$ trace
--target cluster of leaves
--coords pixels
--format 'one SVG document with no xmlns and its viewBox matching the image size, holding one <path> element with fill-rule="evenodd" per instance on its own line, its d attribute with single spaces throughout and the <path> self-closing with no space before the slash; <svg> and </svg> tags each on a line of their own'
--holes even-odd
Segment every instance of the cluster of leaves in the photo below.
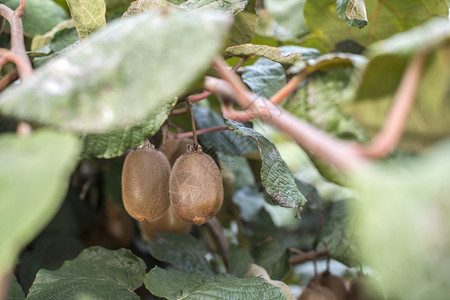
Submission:
<svg viewBox="0 0 450 300">
<path fill-rule="evenodd" d="M 449 149 L 448 141 L 424 157 L 416 156 L 405 160 L 402 152 L 385 163 L 352 174 L 338 174 L 313 158 L 315 165 L 328 180 L 350 185 L 359 192 L 359 202 L 345 197 L 326 204 L 313 185 L 294 178 L 275 145 L 249 125 L 223 119 L 217 112 L 217 101 L 212 97 L 194 108 L 199 129 L 226 125 L 230 130 L 201 135 L 201 144 L 221 162 L 230 177 L 235 179 L 225 191 L 225 205 L 218 217 L 233 242 L 222 261 L 218 254 L 207 260 L 208 253 L 218 252 L 205 247 L 205 232 L 197 228 L 194 233 L 198 237 L 164 234 L 149 243 L 144 251 L 134 249 L 145 261 L 124 249 L 114 251 L 99 247 L 87 248 L 74 258 L 87 245 L 99 244 L 109 248 L 132 247 L 133 226 L 120 207 L 120 157 L 149 138 L 159 141 L 158 132 L 167 119 L 186 131 L 190 130 L 187 116 L 169 116 L 180 98 L 198 91 L 214 57 L 222 53 L 232 63 L 241 58 L 248 59 L 241 77 L 254 94 L 270 98 L 295 74 L 307 70 L 309 75 L 281 107 L 336 137 L 363 142 L 380 128 L 407 63 L 417 53 L 428 53 L 415 105 L 407 124 L 402 145 L 407 151 L 421 151 L 438 141 L 448 139 L 450 124 L 450 79 L 448 1 L 393 0 L 375 1 L 251 0 L 171 0 L 27 0 L 23 20 L 25 41 L 36 72 L 28 80 L 8 88 L 0 94 L 0 196 L 0 276 L 14 268 L 19 253 L 22 259 L 17 273 L 21 286 L 13 278 L 9 296 L 24 299 L 22 288 L 30 288 L 27 298 L 45 299 L 55 297 L 83 299 L 139 298 L 134 291 L 144 284 L 153 295 L 169 299 L 188 298 L 284 299 L 282 292 L 263 278 L 244 278 L 249 264 L 255 263 L 265 268 L 272 279 L 286 279 L 290 270 L 288 246 L 305 249 L 327 246 L 330 256 L 349 266 L 367 264 L 377 271 L 387 292 L 395 297 L 412 299 L 437 298 L 446 293 L 445 279 L 448 275 L 448 219 L 450 209 L 445 201 L 449 191 L 444 179 L 449 166 L 445 155 Z M 294 209 L 304 222 L 288 233 L 280 231 L 271 212 L 273 204 Z M 311 237 L 304 233 L 308 217 L 323 209 L 327 205 L 327 218 L 322 229 L 316 226 Z M 28 267 L 27 262 L 36 261 L 36 255 L 46 256 L 56 244 L 62 250 L 56 262 Z M 21 137 L 9 132 L 19 121 L 26 121 L 36 128 L 30 136 Z M 99 225 L 116 239 L 101 242 L 91 231 Z M 9 25 L 5 24 L 0 39 L 1 47 L 9 47 Z M 156 260 L 170 264 L 174 269 L 153 268 L 148 253 Z M 0 0 L 1 4 L 15 9 L 20 0 Z M 113 224 L 119 224 L 126 237 L 112 234 Z M 93 184 L 86 197 L 84 180 Z M 78 196 L 81 192 L 86 200 L 81 209 Z M 3 76 L 11 69 L 7 64 L 1 71 Z M 309 245 L 302 244 L 301 238 L 310 239 Z"/>
</svg>

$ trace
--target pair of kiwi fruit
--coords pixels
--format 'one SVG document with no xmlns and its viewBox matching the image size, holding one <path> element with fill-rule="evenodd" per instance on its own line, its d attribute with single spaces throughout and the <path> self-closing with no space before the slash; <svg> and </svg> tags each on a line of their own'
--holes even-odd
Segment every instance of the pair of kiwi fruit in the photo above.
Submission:
<svg viewBox="0 0 450 300">
<path fill-rule="evenodd" d="M 348 291 L 346 285 L 342 278 L 332 274 L 328 271 L 323 272 L 323 273 L 315 275 L 310 281 L 298 299 L 299 300 L 380 300 L 385 299 L 381 291 L 381 287 L 377 286 L 375 281 L 369 280 L 366 278 L 354 278 L 350 283 Z"/>
<path fill-rule="evenodd" d="M 132 217 L 141 222 L 155 225 L 157 221 L 161 224 L 181 225 L 180 221 L 189 224 L 201 225 L 205 223 L 217 213 L 223 203 L 223 188 L 220 170 L 210 156 L 202 152 L 201 147 L 195 148 L 189 144 L 186 148 L 187 141 L 167 139 L 165 154 L 155 149 L 149 142 L 142 147 L 132 151 L 128 154 L 125 160 L 122 173 L 122 196 L 125 209 Z M 171 170 L 171 161 L 173 165 Z"/>
</svg>

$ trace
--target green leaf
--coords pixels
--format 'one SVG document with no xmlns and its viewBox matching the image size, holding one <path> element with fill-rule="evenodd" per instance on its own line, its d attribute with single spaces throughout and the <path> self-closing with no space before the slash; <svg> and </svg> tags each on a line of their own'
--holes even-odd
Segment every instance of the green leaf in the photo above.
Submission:
<svg viewBox="0 0 450 300">
<path fill-rule="evenodd" d="M 271 241 L 272 242 L 265 243 L 260 247 L 258 249 L 258 254 L 256 258 L 256 264 L 257 264 L 265 268 L 269 275 L 271 279 L 277 280 L 281 280 L 290 270 L 290 265 L 289 260 L 290 254 L 288 250 L 283 246 L 277 242 Z"/>
<path fill-rule="evenodd" d="M 199 10 L 214 11 L 218 11 L 224 13 L 235 15 L 241 12 L 245 9 L 247 4 L 250 0 L 227 0 L 229 1 L 221 0 L 190 0 L 179 6 L 186 8 L 190 10 Z"/>
<path fill-rule="evenodd" d="M 246 236 L 251 242 L 255 244 L 260 243 L 272 238 L 277 232 L 278 228 L 273 221 L 271 216 L 265 208 L 261 208 L 254 216 L 250 221 L 244 223 L 245 227 L 244 228 L 244 232 Z"/>
<path fill-rule="evenodd" d="M 57 25 L 69 17 L 62 7 L 51 0 L 27 0 L 25 12 L 22 19 L 24 32 L 28 36 L 33 37 L 40 34 L 43 34 L 49 31 Z M 14 10 L 19 6 L 20 0 L 0 0 L 0 4 L 4 4 Z M 9 22 L 4 27 L 9 30 Z"/>
<path fill-rule="evenodd" d="M 351 175 L 360 196 L 361 202 L 357 225 L 364 261 L 376 271 L 390 299 L 445 299 L 450 292 L 450 287 L 447 283 L 450 275 L 450 243 L 448 237 L 450 230 L 450 204 L 449 200 L 450 188 L 448 180 L 450 140 L 447 139 L 423 155 L 388 163 L 383 162 L 375 163 L 369 167 Z"/>
<path fill-rule="evenodd" d="M 147 138 L 151 137 L 156 133 L 167 118 L 172 109 L 178 100 L 175 97 L 170 103 L 163 103 L 151 112 L 149 116 L 145 120 L 138 122 L 131 126 L 127 126 L 123 129 L 118 129 L 100 134 L 86 134 L 82 136 L 84 147 L 81 156 L 84 158 L 98 157 L 96 158 L 111 158 L 119 156 L 123 154 L 129 149 L 133 149 L 142 144 Z"/>
<path fill-rule="evenodd" d="M 348 200 L 341 200 L 334 203 L 323 227 L 316 239 L 314 243 L 315 248 L 324 245 L 328 250 L 331 257 L 350 267 L 356 266 L 361 263 L 359 256 L 359 241 L 356 232 L 357 229 L 355 224 L 356 220 L 356 215 L 355 200 L 350 199 Z"/>
<path fill-rule="evenodd" d="M 222 130 L 224 131 L 213 132 L 204 134 L 199 137 L 201 144 L 206 148 L 210 148 L 228 155 L 239 156 L 258 152 L 258 148 L 253 140 L 249 138 L 241 136 L 230 130 Z M 219 115 L 209 108 L 196 105 L 194 108 L 194 114 L 196 123 L 199 129 L 203 129 L 218 126 L 226 126 L 223 117 Z"/>
<path fill-rule="evenodd" d="M 252 256 L 248 252 L 243 249 L 239 248 L 235 244 L 231 244 L 227 251 L 227 255 L 229 263 L 230 273 L 235 276 L 239 277 L 243 277 L 247 272 L 248 266 L 254 262 Z"/>
<path fill-rule="evenodd" d="M 6 300 L 23 300 L 25 299 L 25 295 L 23 290 L 19 283 L 18 284 L 17 279 L 15 275 L 13 273 L 11 276 L 11 282 L 9 288 L 9 292 L 6 298 Z"/>
<path fill-rule="evenodd" d="M 297 187 L 294 179 L 288 167 L 281 157 L 275 146 L 261 134 L 250 128 L 245 127 L 236 122 L 228 120 L 226 124 L 238 134 L 252 138 L 258 145 L 262 161 L 261 174 L 262 183 L 266 191 L 270 196 L 273 202 L 278 205 L 284 207 L 296 208 L 299 215 L 301 208 L 306 202 L 306 200 Z"/>
<path fill-rule="evenodd" d="M 212 273 L 212 270 L 205 256 L 208 253 L 203 243 L 190 235 L 178 234 L 163 232 L 158 234 L 158 238 L 151 240 L 148 244 L 148 248 L 151 255 L 158 260 L 170 263 L 185 271 L 191 271 L 196 270 L 208 273 Z"/>
<path fill-rule="evenodd" d="M 297 63 L 302 61 L 302 57 L 300 53 L 294 53 L 283 55 L 281 49 L 279 48 L 262 45 L 244 44 L 241 45 L 230 47 L 226 49 L 225 53 L 230 55 L 239 57 L 244 58 L 248 58 L 253 56 L 262 57 L 266 58 L 272 61 L 280 63 L 285 69 Z"/>
<path fill-rule="evenodd" d="M 232 24 L 230 33 L 229 37 L 228 46 L 233 46 L 248 43 L 250 43 L 254 37 L 255 31 L 258 25 L 258 16 L 256 12 L 256 0 L 249 0 L 245 7 L 245 9 L 235 15 L 233 24 Z"/>
<path fill-rule="evenodd" d="M 363 72 L 361 80 L 356 93 L 355 101 L 345 106 L 345 111 L 353 116 L 371 135 L 375 134 L 384 122 L 390 108 L 394 94 L 409 60 L 414 54 L 425 51 L 429 54 L 421 77 L 415 104 L 409 115 L 402 141 L 401 146 L 409 150 L 420 151 L 432 143 L 447 137 L 450 133 L 450 118 L 448 118 L 450 111 L 449 93 L 450 71 L 450 62 L 448 58 L 448 44 L 450 40 L 450 23 L 446 20 L 437 19 L 421 26 L 372 45 L 368 50 L 369 62 Z"/>
<path fill-rule="evenodd" d="M 352 98 L 355 85 L 355 75 L 353 70 L 349 68 L 337 68 L 326 72 L 317 72 L 309 76 L 293 95 L 283 102 L 283 108 L 329 133 L 340 138 L 357 140 L 361 141 L 365 141 L 365 133 L 354 120 L 345 114 L 343 112 L 339 105 L 343 103 L 347 103 Z"/>
<path fill-rule="evenodd" d="M 342 19 L 346 21 L 349 26 L 361 28 L 365 27 L 368 23 L 367 14 L 364 0 L 338 0 L 336 6 L 337 4 L 337 10 L 338 16 Z"/>
<path fill-rule="evenodd" d="M 65 29 L 74 27 L 74 25 L 73 20 L 69 19 L 64 21 L 57 25 L 49 31 L 42 35 L 37 35 L 33 38 L 31 48 L 32 52 L 33 51 L 39 50 L 38 49 L 50 44 L 55 35 L 60 31 Z"/>
<path fill-rule="evenodd" d="M 305 21 L 303 15 L 303 8 L 306 0 L 286 0 L 282 1 L 276 0 L 265 0 L 264 3 L 265 8 L 269 11 L 271 15 L 282 28 L 288 31 L 291 38 L 297 38 L 303 35 L 307 32 Z"/>
<path fill-rule="evenodd" d="M 65 56 L 57 58 L 38 70 L 31 78 L 18 86 L 7 89 L 0 97 L 0 110 L 4 113 L 23 119 L 83 132 L 97 133 L 108 130 L 112 127 L 125 127 L 143 119 L 156 109 L 167 103 L 171 103 L 175 97 L 186 92 L 209 67 L 213 58 L 220 49 L 230 21 L 228 17 L 195 12 L 171 11 L 165 14 L 153 13 L 143 14 L 112 23 L 104 29 L 96 32 Z M 188 72 L 178 72 L 182 69 L 192 71 Z"/>
<path fill-rule="evenodd" d="M 78 33 L 80 40 L 85 38 L 95 31 L 101 28 L 106 25 L 106 16 L 105 18 L 106 9 L 105 0 L 67 0 L 68 5 Z"/>
<path fill-rule="evenodd" d="M 275 62 L 264 58 L 260 58 L 252 65 L 246 67 L 242 76 L 242 80 L 250 87 L 252 91 L 258 95 L 268 98 L 272 97 L 277 92 L 286 84 L 286 80 L 285 71 L 281 64 Z M 303 61 L 311 59 L 321 54 L 317 49 L 294 46 L 283 46 L 279 48 L 281 50 L 281 54 L 285 56 L 293 55 L 294 53 L 301 54 Z"/>
<path fill-rule="evenodd" d="M 132 2 L 123 16 L 124 18 L 150 11 L 155 10 L 171 8 L 176 8 L 176 6 L 167 1 L 163 0 L 138 0 L 133 2 Z"/>
<path fill-rule="evenodd" d="M 195 272 L 185 272 L 173 270 L 164 270 L 156 267 L 147 274 L 145 281 L 145 285 L 153 295 L 171 300 L 180 299 L 200 299 L 204 300 L 233 299 L 286 299 L 279 288 L 272 285 L 262 278 L 248 278 L 240 279 L 228 274 L 222 274 L 214 275 Z"/>
<path fill-rule="evenodd" d="M 5 134 L 0 137 L 0 193 L 0 248 L 0 274 L 11 268 L 14 264 L 19 251 L 35 237 L 52 218 L 60 206 L 67 188 L 67 182 L 76 164 L 79 151 L 79 147 L 77 139 L 71 135 L 42 130 L 38 131 L 27 137 L 19 137 L 13 134 Z"/>
<path fill-rule="evenodd" d="M 241 219 L 247 222 L 252 222 L 250 221 L 257 219 L 260 209 L 264 207 L 265 203 L 264 197 L 262 193 L 258 191 L 255 186 L 246 186 L 236 192 L 233 197 L 233 203 L 239 207 Z"/>
<path fill-rule="evenodd" d="M 121 249 L 114 251 L 97 246 L 86 249 L 75 259 L 70 261 L 66 261 L 61 268 L 55 271 L 50 271 L 43 269 L 39 271 L 28 295 L 27 299 L 73 299 L 82 295 L 103 299 L 140 299 L 133 291 L 142 285 L 145 274 L 145 263 L 139 258 L 132 254 L 131 250 Z"/>
<path fill-rule="evenodd" d="M 335 46 L 346 41 L 353 41 L 365 47 L 376 41 L 385 39 L 396 33 L 404 31 L 424 23 L 428 20 L 436 16 L 448 16 L 449 11 L 445 0 L 435 0 L 431 1 L 415 0 L 366 1 L 366 7 L 370 26 L 360 29 L 347 26 L 338 16 L 336 10 L 336 0 L 325 0 L 319 1 L 311 0 L 307 0 L 304 9 L 305 19 L 310 35 L 303 45 L 304 46 L 317 48 L 323 51 L 329 52 L 335 48 Z"/>
</svg>

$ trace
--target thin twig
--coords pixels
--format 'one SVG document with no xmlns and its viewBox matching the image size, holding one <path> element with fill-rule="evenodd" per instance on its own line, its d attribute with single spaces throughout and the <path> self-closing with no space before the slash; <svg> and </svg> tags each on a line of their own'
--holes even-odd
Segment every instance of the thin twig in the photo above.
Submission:
<svg viewBox="0 0 450 300">
<path fill-rule="evenodd" d="M 172 110 L 171 115 L 180 115 L 188 112 L 189 111 L 185 108 L 180 108 L 182 109 L 176 109 Z"/>
<path fill-rule="evenodd" d="M 17 69 L 15 69 L 8 73 L 0 79 L 0 92 L 1 92 L 6 89 L 9 85 L 19 78 L 19 75 Z"/>
<path fill-rule="evenodd" d="M 290 257 L 289 262 L 293 265 L 295 265 L 303 263 L 309 261 L 314 261 L 319 258 L 327 257 L 328 255 L 328 249 L 324 249 L 317 251 L 302 252 L 300 250 L 293 248 L 288 249 L 292 252 L 297 253 L 297 255 L 293 256 Z"/>
<path fill-rule="evenodd" d="M 193 109 L 193 105 L 191 100 L 187 98 L 186 103 L 190 114 L 191 120 L 192 131 L 193 143 L 193 147 L 196 151 L 198 148 L 198 141 L 197 137 L 195 119 Z"/>
<path fill-rule="evenodd" d="M 204 91 L 204 92 L 195 95 L 191 95 L 186 98 L 187 101 L 191 101 L 193 103 L 198 102 L 205 99 L 211 95 L 212 93 L 208 91 Z"/>
<path fill-rule="evenodd" d="M 211 234 L 216 244 L 219 255 L 221 256 L 224 262 L 227 271 L 229 271 L 229 265 L 227 253 L 228 247 L 228 242 L 225 236 L 224 237 L 223 229 L 218 221 L 216 217 L 214 217 L 211 219 L 206 223 L 207 227 Z"/>
<path fill-rule="evenodd" d="M 198 130 L 196 132 L 197 136 L 200 135 L 207 133 L 219 131 L 228 130 L 230 129 L 226 126 L 216 126 L 218 127 L 214 127 Z M 172 138 L 180 139 L 185 138 L 193 137 L 193 133 L 192 131 L 190 132 L 186 132 L 174 134 L 175 133 L 168 132 L 168 136 Z"/>
<path fill-rule="evenodd" d="M 281 103 L 287 96 L 291 94 L 306 77 L 308 72 L 304 71 L 303 71 L 291 78 L 291 80 L 282 88 L 274 95 L 272 97 L 270 100 L 272 103 L 277 105 Z"/>
</svg>

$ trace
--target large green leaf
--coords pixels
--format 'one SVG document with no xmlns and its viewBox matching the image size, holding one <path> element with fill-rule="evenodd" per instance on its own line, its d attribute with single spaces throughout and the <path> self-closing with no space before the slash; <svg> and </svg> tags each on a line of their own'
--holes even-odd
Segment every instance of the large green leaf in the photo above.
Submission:
<svg viewBox="0 0 450 300">
<path fill-rule="evenodd" d="M 35 35 L 44 34 L 69 17 L 62 7 L 51 0 L 27 0 L 25 13 L 22 19 L 23 23 L 24 32 L 26 36 L 34 37 Z M 0 0 L 0 4 L 4 4 L 12 9 L 16 9 L 19 6 L 20 0 Z"/>
<path fill-rule="evenodd" d="M 263 57 L 275 62 L 280 63 L 285 69 L 293 65 L 302 61 L 301 53 L 292 53 L 284 55 L 281 49 L 279 48 L 264 45 L 244 44 L 227 48 L 225 53 L 230 55 L 239 57 L 244 58 L 249 58 L 255 56 L 259 57 Z"/>
<path fill-rule="evenodd" d="M 25 295 L 23 290 L 19 283 L 17 282 L 17 278 L 16 278 L 13 273 L 11 276 L 11 282 L 9 288 L 9 292 L 6 298 L 6 300 L 23 300 L 25 299 Z"/>
<path fill-rule="evenodd" d="M 145 120 L 137 122 L 130 126 L 127 126 L 123 129 L 118 129 L 99 134 L 86 134 L 82 136 L 84 147 L 81 156 L 85 158 L 95 157 L 100 158 L 112 158 L 121 155 L 130 149 L 132 149 L 144 143 L 147 138 L 151 137 L 156 133 L 167 118 L 167 117 L 178 100 L 175 98 L 169 103 L 163 103 L 150 113 L 150 114 Z"/>
<path fill-rule="evenodd" d="M 150 290 L 153 295 L 171 300 L 182 299 L 197 299 L 208 300 L 231 299 L 240 299 L 244 300 L 249 299 L 286 299 L 279 288 L 272 285 L 262 278 L 247 278 L 241 279 L 228 274 L 222 274 L 214 275 L 195 272 L 185 272 L 173 270 L 166 270 L 156 267 L 147 274 L 145 281 L 145 285 Z"/>
<path fill-rule="evenodd" d="M 245 9 L 235 15 L 233 24 L 230 32 L 228 46 L 233 46 L 247 43 L 251 42 L 254 36 L 256 29 L 258 25 L 258 16 L 256 12 L 256 0 L 249 0 L 245 7 Z"/>
<path fill-rule="evenodd" d="M 192 235 L 176 234 L 164 232 L 158 234 L 158 238 L 151 240 L 148 244 L 149 253 L 158 260 L 168 262 L 185 271 L 189 271 L 196 270 L 208 273 L 212 273 L 212 270 L 206 258 L 207 250 L 203 243 L 191 236 Z"/>
<path fill-rule="evenodd" d="M 324 246 L 328 249 L 330 257 L 331 257 L 345 264 L 350 267 L 355 266 L 361 263 L 359 256 L 359 241 L 356 232 L 357 229 L 355 225 L 356 217 L 355 200 L 348 199 L 350 200 L 343 200 L 333 203 L 331 210 L 322 229 L 314 243 L 316 248 L 321 248 Z"/>
<path fill-rule="evenodd" d="M 353 174 L 354 185 L 358 190 L 361 201 L 361 209 L 359 213 L 357 227 L 364 261 L 377 272 L 390 299 L 446 299 L 450 291 L 448 280 L 450 273 L 450 242 L 448 238 L 450 231 L 450 185 L 448 184 L 450 140 L 447 139 L 425 155 L 396 162 L 378 163 Z"/>
<path fill-rule="evenodd" d="M 80 254 L 76 259 L 70 261 L 66 261 L 61 268 L 55 271 L 50 271 L 43 269 L 39 271 L 26 299 L 73 299 L 85 295 L 95 298 L 106 299 L 140 299 L 133 291 L 142 285 L 144 278 L 146 265 L 141 259 L 132 254 L 131 250 L 125 249 L 121 249 L 114 251 L 95 246 L 84 250 Z"/>
<path fill-rule="evenodd" d="M 244 10 L 249 0 L 227 0 L 229 1 L 223 0 L 189 0 L 180 6 L 192 10 L 198 10 L 215 11 L 219 11 L 225 13 L 236 15 Z"/>
<path fill-rule="evenodd" d="M 409 115 L 405 130 L 402 146 L 412 150 L 420 150 L 432 143 L 444 138 L 450 134 L 450 103 L 449 99 L 450 91 L 450 62 L 449 57 L 450 21 L 436 19 L 420 27 L 415 28 L 407 32 L 396 35 L 386 40 L 377 43 L 368 48 L 369 62 L 363 73 L 354 102 L 346 106 L 346 111 L 352 115 L 359 123 L 363 124 L 370 134 L 374 134 L 384 123 L 394 95 L 406 66 L 411 57 L 417 53 L 424 51 L 429 53 L 421 78 L 415 104 Z"/>
<path fill-rule="evenodd" d="M 180 10 L 161 14 L 157 12 L 143 14 L 112 23 L 104 29 L 94 33 L 79 46 L 66 55 L 50 62 L 36 72 L 31 78 L 20 85 L 6 90 L 0 98 L 0 111 L 19 118 L 83 132 L 101 132 L 113 127 L 125 127 L 143 119 L 166 103 L 171 103 L 175 97 L 185 92 L 208 69 L 213 58 L 220 49 L 231 19 L 222 15 L 210 15 L 198 12 L 188 12 Z M 188 72 L 180 72 L 180 70 L 191 70 Z"/>
<path fill-rule="evenodd" d="M 337 44 L 348 40 L 356 42 L 365 47 L 376 41 L 384 39 L 396 33 L 404 31 L 423 23 L 435 16 L 448 16 L 449 11 L 445 0 L 434 0 L 430 1 L 416 0 L 388 0 L 366 1 L 366 6 L 369 25 L 362 29 L 355 28 L 347 26 L 338 16 L 336 10 L 336 0 L 325 0 L 319 1 L 311 0 L 307 0 L 304 9 L 305 18 L 307 26 L 311 34 L 304 46 L 314 47 L 324 51 L 330 51 L 334 49 Z"/>
<path fill-rule="evenodd" d="M 342 103 L 348 102 L 353 94 L 355 77 L 354 71 L 351 69 L 336 68 L 325 72 L 318 72 L 312 75 L 298 88 L 296 92 L 283 103 L 283 107 L 292 113 L 331 134 L 341 138 L 358 140 L 362 141 L 365 137 L 363 130 L 351 118 L 344 114 L 339 106 Z"/>
<path fill-rule="evenodd" d="M 237 134 L 230 130 L 224 130 L 222 131 L 207 133 L 198 137 L 205 148 L 210 148 L 228 155 L 244 155 L 259 152 L 255 142 L 251 139 Z M 223 117 L 206 107 L 198 106 L 194 106 L 194 111 L 195 119 L 198 129 L 203 129 L 218 126 L 226 126 Z"/>
<path fill-rule="evenodd" d="M 0 166 L 0 207 L 0 274 L 14 265 L 16 257 L 23 247 L 33 239 L 51 219 L 58 210 L 66 190 L 69 177 L 76 164 L 79 151 L 79 147 L 77 139 L 71 135 L 46 131 L 38 131 L 27 137 L 19 137 L 13 134 L 5 134 L 0 137 Z"/>
<path fill-rule="evenodd" d="M 68 5 L 70 9 L 71 14 L 78 32 L 80 39 L 86 38 L 88 35 L 106 25 L 106 16 L 105 18 L 106 9 L 105 0 L 67 0 Z"/>
<path fill-rule="evenodd" d="M 277 280 L 281 280 L 288 273 L 290 269 L 290 265 L 289 260 L 290 254 L 288 250 L 276 241 L 272 241 L 264 244 L 258 248 L 258 254 L 256 259 L 256 263 L 261 266 L 265 268 L 269 275 L 271 279 Z"/>
<path fill-rule="evenodd" d="M 161 9 L 173 8 L 177 7 L 176 6 L 169 2 L 164 0 L 138 0 L 133 2 L 132 2 L 123 16 L 125 18 L 134 15 L 140 14 L 144 12 Z"/>
<path fill-rule="evenodd" d="M 367 24 L 367 14 L 364 0 L 338 0 L 336 6 L 337 4 L 337 10 L 338 16 L 342 19 L 346 21 L 349 26 L 361 28 L 365 27 Z"/>
<path fill-rule="evenodd" d="M 280 206 L 284 207 L 297 208 L 297 217 L 302 207 L 307 201 L 298 189 L 294 179 L 288 167 L 273 144 L 262 135 L 256 131 L 250 128 L 242 126 L 240 123 L 228 120 L 226 124 L 238 134 L 252 138 L 257 143 L 262 160 L 261 175 L 262 183 L 266 191 L 270 196 L 273 202 Z"/>
<path fill-rule="evenodd" d="M 294 38 L 299 37 L 307 32 L 305 21 L 303 15 L 303 8 L 306 0 L 286 0 L 282 1 L 276 0 L 265 0 L 264 4 L 266 8 L 270 13 L 279 25 L 280 24 L 287 32 L 288 30 L 289 37 Z"/>
<path fill-rule="evenodd" d="M 234 244 L 231 244 L 227 250 L 227 254 L 229 265 L 230 273 L 238 277 L 243 277 L 247 272 L 249 265 L 254 262 L 252 257 L 246 250 L 239 248 Z"/>
</svg>

